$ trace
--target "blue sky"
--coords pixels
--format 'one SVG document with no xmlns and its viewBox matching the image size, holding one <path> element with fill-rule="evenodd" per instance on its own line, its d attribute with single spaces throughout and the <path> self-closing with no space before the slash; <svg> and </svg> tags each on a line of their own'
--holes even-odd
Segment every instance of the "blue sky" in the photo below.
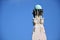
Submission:
<svg viewBox="0 0 60 40">
<path fill-rule="evenodd" d="M 50 40 L 60 40 L 60 1 L 58 0 L 0 0 L 0 40 L 32 40 L 32 32 L 33 28 L 32 19 L 33 18 L 32 11 L 33 10 L 35 5 L 38 4 L 39 4 L 43 7 L 44 11 L 44 15 L 43 13 L 45 19 L 44 26 L 46 31 L 47 39 Z"/>
</svg>

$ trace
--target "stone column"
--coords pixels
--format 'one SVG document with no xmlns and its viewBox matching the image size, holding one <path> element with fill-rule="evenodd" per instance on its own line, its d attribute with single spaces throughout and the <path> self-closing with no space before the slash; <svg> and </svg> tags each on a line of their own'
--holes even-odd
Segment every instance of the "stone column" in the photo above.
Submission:
<svg viewBox="0 0 60 40">
<path fill-rule="evenodd" d="M 43 19 L 42 15 L 39 15 L 42 11 L 39 12 L 40 9 L 37 10 L 36 8 L 37 11 L 34 10 L 33 14 L 35 17 L 33 19 L 33 24 L 34 28 L 33 29 L 32 40 L 47 40 L 44 27 L 44 17 Z"/>
</svg>

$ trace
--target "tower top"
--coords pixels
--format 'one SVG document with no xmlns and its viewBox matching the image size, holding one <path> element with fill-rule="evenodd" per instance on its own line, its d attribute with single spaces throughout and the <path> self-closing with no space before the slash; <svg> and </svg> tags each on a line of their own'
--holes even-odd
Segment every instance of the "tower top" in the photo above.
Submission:
<svg viewBox="0 0 60 40">
<path fill-rule="evenodd" d="M 33 13 L 34 19 L 37 15 L 39 17 L 43 15 L 43 10 L 41 6 L 39 5 L 35 5 L 34 10 L 33 8 Z"/>
<path fill-rule="evenodd" d="M 35 9 L 42 9 L 41 5 L 35 5 Z"/>
</svg>

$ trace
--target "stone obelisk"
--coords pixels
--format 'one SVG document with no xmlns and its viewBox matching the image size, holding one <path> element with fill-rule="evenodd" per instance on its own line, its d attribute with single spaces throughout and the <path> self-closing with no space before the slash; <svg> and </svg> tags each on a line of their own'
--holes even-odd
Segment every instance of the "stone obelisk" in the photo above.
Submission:
<svg viewBox="0 0 60 40">
<path fill-rule="evenodd" d="M 47 40 L 47 39 L 44 27 L 44 21 L 43 14 L 43 10 L 41 6 L 40 5 L 36 5 L 34 8 L 33 13 L 33 25 L 34 25 L 33 29 L 32 40 Z"/>
</svg>

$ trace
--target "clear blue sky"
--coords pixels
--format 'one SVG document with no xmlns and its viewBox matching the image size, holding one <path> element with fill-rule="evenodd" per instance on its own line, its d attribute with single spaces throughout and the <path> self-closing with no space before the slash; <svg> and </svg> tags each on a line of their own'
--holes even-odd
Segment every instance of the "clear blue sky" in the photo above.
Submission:
<svg viewBox="0 0 60 40">
<path fill-rule="evenodd" d="M 47 39 L 50 40 L 60 40 L 60 1 L 58 0 L 0 0 L 0 40 L 32 40 L 32 32 L 33 28 L 32 19 L 33 18 L 32 11 L 33 10 L 35 5 L 38 4 L 39 4 L 43 7 L 44 11 L 44 15 L 45 21 L 44 25 L 46 30 Z"/>
</svg>

